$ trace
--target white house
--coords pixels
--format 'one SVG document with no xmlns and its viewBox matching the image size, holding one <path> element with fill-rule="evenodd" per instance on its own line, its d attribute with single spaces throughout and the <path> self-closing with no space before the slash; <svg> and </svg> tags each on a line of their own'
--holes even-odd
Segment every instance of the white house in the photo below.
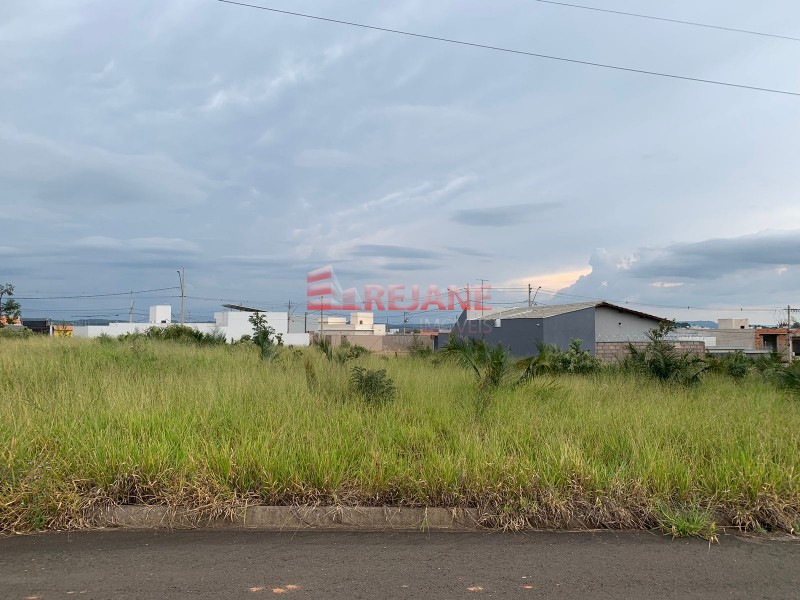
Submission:
<svg viewBox="0 0 800 600">
<path fill-rule="evenodd" d="M 349 323 L 346 317 L 342 316 L 323 316 L 319 333 L 326 335 L 344 335 L 348 336 L 359 335 L 373 335 L 382 336 L 387 334 L 386 324 L 379 324 L 374 322 L 374 313 L 370 312 L 350 312 Z"/>
<path fill-rule="evenodd" d="M 128 333 L 143 332 L 152 327 L 166 327 L 172 324 L 171 311 L 171 306 L 167 305 L 150 306 L 149 323 L 131 323 L 125 322 L 113 323 L 103 326 L 74 326 L 73 331 L 74 337 L 85 338 L 94 338 L 104 335 L 115 337 Z M 253 335 L 253 328 L 249 320 L 252 313 L 239 311 L 215 312 L 213 323 L 188 323 L 184 325 L 205 333 L 219 332 L 224 334 L 228 342 L 239 340 L 243 335 Z M 309 333 L 299 332 L 289 332 L 290 325 L 293 321 L 287 312 L 263 312 L 267 324 L 274 329 L 276 334 L 281 334 L 283 343 L 288 346 L 307 346 L 311 343 Z"/>
</svg>

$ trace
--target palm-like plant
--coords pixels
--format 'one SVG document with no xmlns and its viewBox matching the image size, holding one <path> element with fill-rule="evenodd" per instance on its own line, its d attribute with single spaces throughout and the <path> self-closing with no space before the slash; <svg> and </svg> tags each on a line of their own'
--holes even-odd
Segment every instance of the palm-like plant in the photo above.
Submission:
<svg viewBox="0 0 800 600">
<path fill-rule="evenodd" d="M 681 352 L 666 338 L 675 328 L 674 322 L 662 322 L 658 327 L 648 332 L 647 336 L 650 341 L 644 349 L 638 349 L 629 343 L 629 354 L 622 365 L 630 370 L 647 374 L 663 382 L 671 382 L 687 384 L 697 383 L 706 369 L 706 365 L 700 357 Z"/>
<path fill-rule="evenodd" d="M 441 352 L 443 358 L 448 359 L 471 371 L 475 375 L 476 387 L 476 407 L 479 415 L 484 412 L 491 398 L 492 392 L 503 385 L 510 377 L 513 371 L 513 366 L 508 349 L 499 344 L 495 346 L 489 346 L 482 340 L 477 340 L 466 338 L 451 337 L 449 343 Z"/>
</svg>

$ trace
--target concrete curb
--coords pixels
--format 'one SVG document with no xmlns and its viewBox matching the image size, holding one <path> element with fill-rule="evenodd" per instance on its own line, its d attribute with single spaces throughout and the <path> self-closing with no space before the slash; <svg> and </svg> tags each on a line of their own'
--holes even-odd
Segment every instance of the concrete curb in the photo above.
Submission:
<svg viewBox="0 0 800 600">
<path fill-rule="evenodd" d="M 100 510 L 90 519 L 95 526 L 143 529 L 236 528 L 279 531 L 303 529 L 364 530 L 471 531 L 483 529 L 478 509 L 448 508 L 379 507 L 353 507 L 251 506 L 236 514 L 212 517 L 198 512 L 161 506 L 143 506 L 123 505 Z"/>
</svg>

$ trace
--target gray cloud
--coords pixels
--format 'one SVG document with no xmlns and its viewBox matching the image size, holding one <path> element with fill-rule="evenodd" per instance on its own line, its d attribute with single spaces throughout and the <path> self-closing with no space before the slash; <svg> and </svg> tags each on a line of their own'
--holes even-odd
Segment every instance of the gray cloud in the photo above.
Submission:
<svg viewBox="0 0 800 600">
<path fill-rule="evenodd" d="M 629 254 L 616 254 L 601 250 L 595 252 L 591 259 L 592 272 L 580 278 L 576 283 L 562 291 L 559 301 L 569 301 L 579 296 L 649 304 L 668 315 L 673 313 L 667 307 L 674 307 L 682 319 L 697 315 L 692 310 L 680 312 L 680 307 L 743 307 L 764 306 L 777 308 L 800 294 L 800 230 L 787 231 L 771 231 L 731 238 L 715 238 L 694 243 L 642 248 Z M 768 310 L 745 315 L 754 319 L 771 320 L 774 315 Z M 715 319 L 725 314 L 705 310 L 705 317 Z"/>
<path fill-rule="evenodd" d="M 440 257 L 440 253 L 434 251 L 411 247 L 373 244 L 362 244 L 353 247 L 351 254 L 354 256 L 392 258 L 415 258 L 417 259 L 436 258 Z"/>
<path fill-rule="evenodd" d="M 716 278 L 743 270 L 761 267 L 778 267 L 784 265 L 800 265 L 800 230 L 767 232 L 733 238 L 720 238 L 685 244 L 676 244 L 660 249 L 642 249 L 635 254 L 629 265 L 630 275 L 641 278 L 670 277 L 701 279 Z"/>
<path fill-rule="evenodd" d="M 79 0 L 3 1 L 0 43 L 0 197 L 5 225 L 2 232 L 3 271 L 20 289 L 108 292 L 175 285 L 175 269 L 185 265 L 196 296 L 254 298 L 279 304 L 304 297 L 306 271 L 332 263 L 349 286 L 412 276 L 423 281 L 472 282 L 483 276 L 498 284 L 539 273 L 575 272 L 591 262 L 595 270 L 573 288 L 586 294 L 703 304 L 733 296 L 754 304 L 782 302 L 797 279 L 793 237 L 749 240 L 753 232 L 800 221 L 794 190 L 800 187 L 794 152 L 800 131 L 795 102 L 775 96 L 504 55 L 276 15 L 214 2 L 195 4 L 179 0 Z M 399 0 L 390 4 L 341 0 L 329 16 L 421 31 L 457 32 L 460 37 L 555 54 L 782 88 L 796 64 L 782 43 L 643 21 L 635 29 L 624 19 L 552 7 L 534 11 L 522 0 L 493 5 Z M 778 0 L 773 12 L 758 11 L 746 0 L 709 0 L 693 8 L 697 17 L 771 29 L 771 14 L 800 20 L 800 4 Z M 211 311 L 216 305 L 192 300 L 192 309 Z"/>
<path fill-rule="evenodd" d="M 4 127 L 0 119 L 0 176 L 5 184 L 6 192 L 35 205 L 51 206 L 72 210 L 87 208 L 113 209 L 117 205 L 133 205 L 167 203 L 171 206 L 200 203 L 206 199 L 214 184 L 202 174 L 177 164 L 173 159 L 155 154 L 145 155 L 125 154 L 80 144 L 55 142 L 35 135 L 21 133 L 13 128 Z"/>
<path fill-rule="evenodd" d="M 525 203 L 510 205 L 496 206 L 478 209 L 462 209 L 455 212 L 451 218 L 454 222 L 466 225 L 484 227 L 504 227 L 516 225 L 536 219 L 541 214 L 559 207 L 561 203 L 555 202 L 543 202 L 539 203 Z"/>
<path fill-rule="evenodd" d="M 489 257 L 493 255 L 490 253 L 470 248 L 455 246 L 447 246 L 446 249 L 452 252 L 466 256 L 479 257 Z"/>
<path fill-rule="evenodd" d="M 388 271 L 426 271 L 441 266 L 439 265 L 433 265 L 429 263 L 406 261 L 383 264 L 381 268 Z"/>
</svg>

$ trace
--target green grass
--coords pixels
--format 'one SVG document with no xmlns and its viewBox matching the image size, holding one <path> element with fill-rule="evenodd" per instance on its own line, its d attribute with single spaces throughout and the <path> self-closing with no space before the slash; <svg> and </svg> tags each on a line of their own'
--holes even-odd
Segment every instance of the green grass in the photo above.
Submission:
<svg viewBox="0 0 800 600">
<path fill-rule="evenodd" d="M 476 417 L 474 382 L 471 374 L 451 364 L 433 364 L 430 359 L 363 356 L 341 366 L 314 349 L 286 352 L 277 360 L 265 363 L 253 346 L 203 347 L 144 339 L 122 342 L 57 339 L 0 340 L 0 531 L 77 527 L 88 524 L 94 507 L 123 503 L 165 504 L 193 509 L 203 516 L 226 515 L 248 504 L 338 504 L 479 507 L 485 525 L 509 528 L 659 528 L 676 535 L 707 535 L 711 525 L 789 531 L 800 519 L 800 403 L 752 374 L 740 381 L 714 375 L 691 387 L 668 386 L 647 379 L 610 371 L 598 375 L 549 377 L 497 391 L 485 411 Z M 396 386 L 396 400 L 373 405 L 348 392 L 351 366 L 385 370 Z"/>
<path fill-rule="evenodd" d="M 712 541 L 717 541 L 717 527 L 712 514 L 706 511 L 701 510 L 695 507 L 692 507 L 686 510 L 680 511 L 672 509 L 667 509 L 662 512 L 660 520 L 660 525 L 662 529 L 669 533 L 674 537 L 702 537 Z"/>
</svg>

